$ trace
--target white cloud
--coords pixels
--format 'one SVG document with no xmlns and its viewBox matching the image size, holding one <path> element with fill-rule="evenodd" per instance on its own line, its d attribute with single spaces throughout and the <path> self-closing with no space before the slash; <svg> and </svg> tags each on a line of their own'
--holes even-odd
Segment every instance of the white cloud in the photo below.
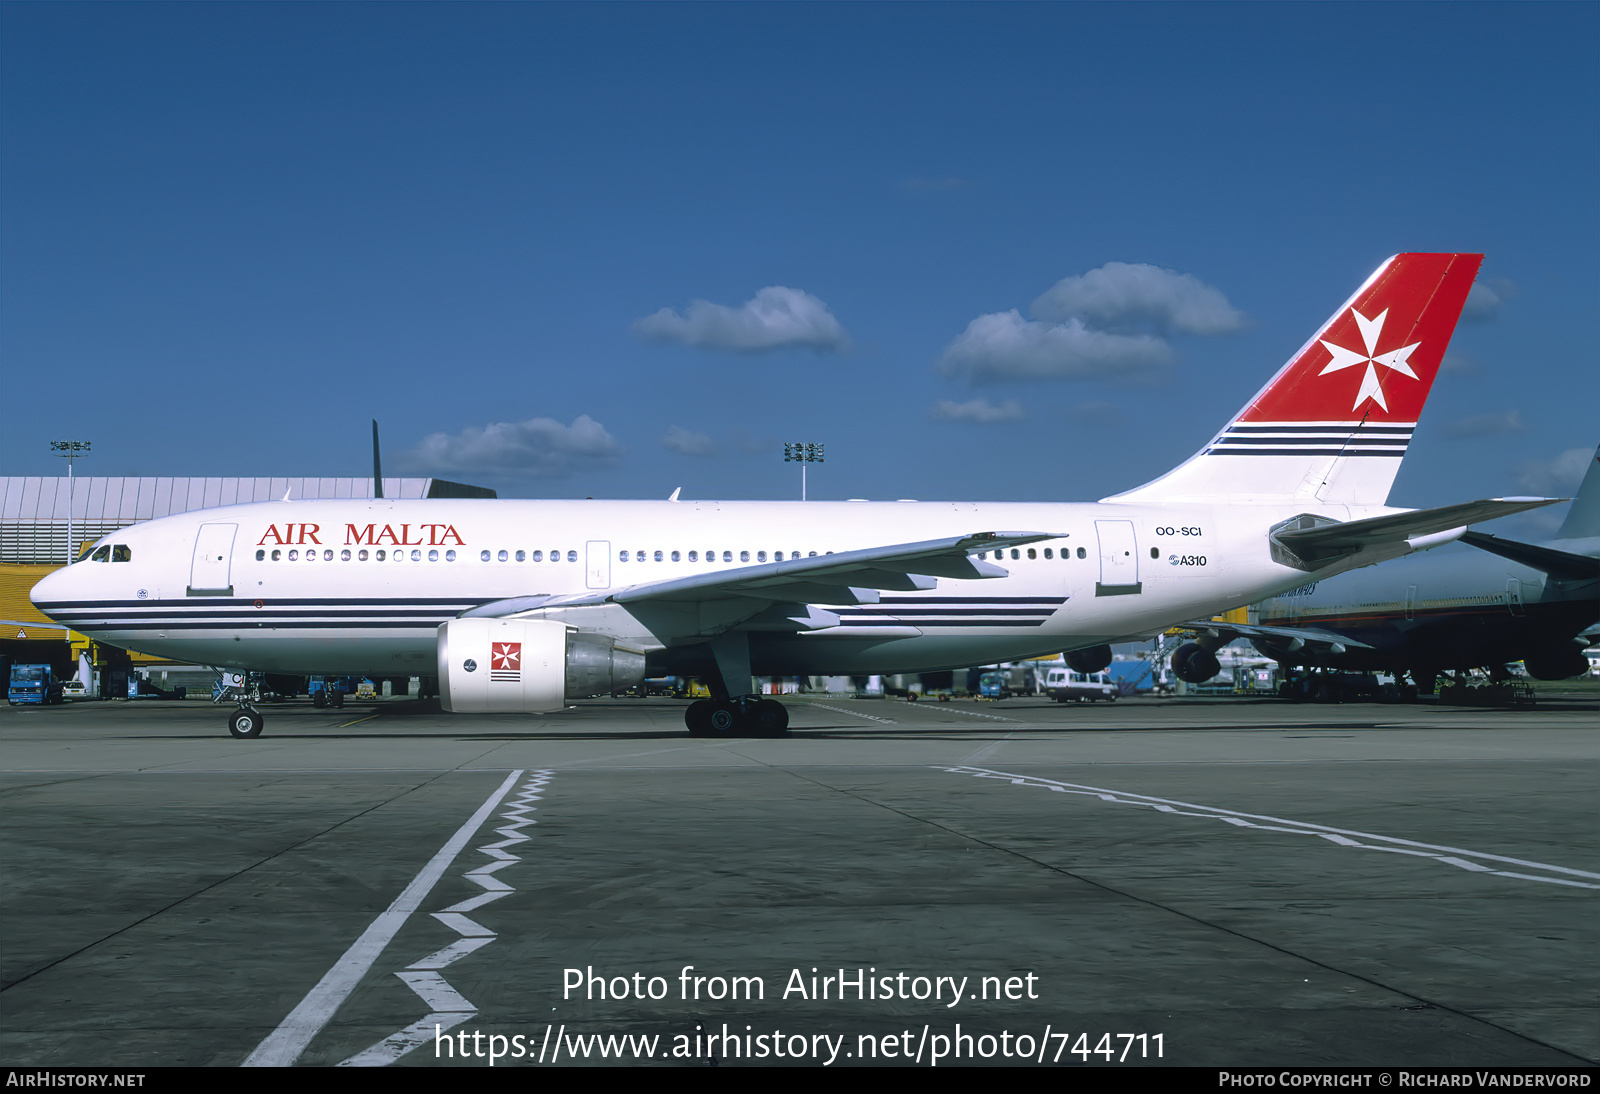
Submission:
<svg viewBox="0 0 1600 1094">
<path fill-rule="evenodd" d="M 1529 495 L 1550 497 L 1569 496 L 1575 492 L 1594 456 L 1594 448 L 1572 448 L 1547 461 L 1525 461 L 1513 470 L 1513 476 L 1519 486 Z"/>
<path fill-rule="evenodd" d="M 716 444 L 710 436 L 698 433 L 674 425 L 661 437 L 660 442 L 664 448 L 680 454 L 701 457 L 711 457 L 716 455 Z"/>
<path fill-rule="evenodd" d="M 462 472 L 544 478 L 562 477 L 574 472 L 599 469 L 613 465 L 625 451 L 601 424 L 586 415 L 580 415 L 568 426 L 549 418 L 535 418 L 515 423 L 493 423 L 483 427 L 468 427 L 455 436 L 440 432 L 429 435 L 403 457 L 403 462 L 415 469 L 433 472 Z"/>
<path fill-rule="evenodd" d="M 1482 322 L 1495 318 L 1506 302 L 1519 293 L 1516 284 L 1508 279 L 1490 278 L 1475 281 L 1464 304 L 1461 319 L 1467 322 Z"/>
<path fill-rule="evenodd" d="M 1052 324 L 1024 320 L 1016 309 L 977 317 L 945 350 L 937 366 L 946 375 L 966 375 L 972 383 L 1004 379 L 1097 378 L 1145 371 L 1170 363 L 1173 352 L 1163 339 L 1149 334 L 1126 335 L 1091 329 L 1078 319 Z"/>
<path fill-rule="evenodd" d="M 1162 335 L 1169 331 L 1212 336 L 1235 332 L 1245 326 L 1245 315 L 1232 306 L 1221 291 L 1187 274 L 1147 264 L 1110 262 L 1083 275 L 1065 278 L 1033 302 L 1029 313 L 1036 319 L 1055 324 L 1077 319 L 1096 329 L 1125 332 L 1149 329 Z"/>
<path fill-rule="evenodd" d="M 736 308 L 700 300 L 693 301 L 682 316 L 667 307 L 632 324 L 636 335 L 648 341 L 669 342 L 735 352 L 756 352 L 796 346 L 836 352 L 849 348 L 849 336 L 821 299 L 797 289 L 771 285 L 758 291 L 751 300 Z"/>
<path fill-rule="evenodd" d="M 1459 419 L 1443 426 L 1444 436 L 1454 439 L 1465 439 L 1504 435 L 1524 431 L 1527 426 L 1519 410 L 1513 408 L 1503 413 L 1471 416 Z"/>
<path fill-rule="evenodd" d="M 932 412 L 933 419 L 941 421 L 962 421 L 980 424 L 990 424 L 1007 421 L 1019 420 L 1025 417 L 1024 409 L 1017 400 L 1007 400 L 997 406 L 984 399 L 977 399 L 961 403 L 943 399 L 935 405 Z"/>
</svg>

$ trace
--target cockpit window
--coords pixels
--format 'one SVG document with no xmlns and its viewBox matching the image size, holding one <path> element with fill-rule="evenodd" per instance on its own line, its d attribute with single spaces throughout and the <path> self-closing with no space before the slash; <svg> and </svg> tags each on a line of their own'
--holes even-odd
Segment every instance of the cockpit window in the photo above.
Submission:
<svg viewBox="0 0 1600 1094">
<path fill-rule="evenodd" d="M 109 545 L 102 545 L 93 551 L 91 556 L 91 561 L 96 562 L 104 562 L 108 561 L 111 548 Z"/>
<path fill-rule="evenodd" d="M 111 561 L 115 563 L 118 562 L 127 562 L 131 561 L 131 549 L 126 545 L 117 544 L 112 546 L 111 553 Z"/>
</svg>

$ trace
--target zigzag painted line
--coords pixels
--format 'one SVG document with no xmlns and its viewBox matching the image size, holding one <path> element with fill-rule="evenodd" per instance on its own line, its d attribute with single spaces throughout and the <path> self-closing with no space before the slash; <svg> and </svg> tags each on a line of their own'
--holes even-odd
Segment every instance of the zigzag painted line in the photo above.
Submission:
<svg viewBox="0 0 1600 1094">
<path fill-rule="evenodd" d="M 387 1066 L 446 1030 L 450 1030 L 477 1014 L 477 1008 L 442 977 L 439 971 L 494 941 L 498 934 L 465 914 L 514 892 L 514 887 L 494 876 L 496 872 L 522 860 L 504 849 L 530 839 L 519 830 L 537 823 L 529 816 L 555 772 L 546 769 L 533 772 L 500 816 L 509 822 L 494 830 L 503 839 L 474 849 L 494 860 L 462 874 L 486 891 L 433 914 L 434 918 L 460 935 L 459 939 L 414 962 L 394 974 L 419 996 L 429 1011 L 424 1017 L 342 1062 L 339 1066 Z"/>
</svg>

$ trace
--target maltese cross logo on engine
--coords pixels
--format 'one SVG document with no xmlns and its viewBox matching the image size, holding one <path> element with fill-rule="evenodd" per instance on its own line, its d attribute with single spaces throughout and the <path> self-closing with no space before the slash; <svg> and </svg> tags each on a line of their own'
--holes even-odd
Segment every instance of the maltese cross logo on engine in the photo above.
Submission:
<svg viewBox="0 0 1600 1094">
<path fill-rule="evenodd" d="M 1380 365 L 1414 379 L 1419 379 L 1408 363 L 1411 354 L 1420 346 L 1420 342 L 1380 354 L 1376 352 L 1388 310 L 1386 309 L 1370 320 L 1352 308 L 1352 313 L 1358 325 L 1366 353 L 1350 350 L 1320 339 L 1320 344 L 1331 353 L 1333 360 L 1322 369 L 1319 376 L 1364 364 L 1367 368 L 1351 411 L 1359 409 L 1362 403 L 1370 399 L 1386 412 L 1388 407 L 1375 365 Z"/>
</svg>

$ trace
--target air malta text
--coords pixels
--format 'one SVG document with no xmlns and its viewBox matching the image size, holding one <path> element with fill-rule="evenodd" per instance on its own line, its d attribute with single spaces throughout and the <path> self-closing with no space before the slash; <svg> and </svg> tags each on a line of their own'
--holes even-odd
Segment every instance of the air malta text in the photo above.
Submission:
<svg viewBox="0 0 1600 1094">
<path fill-rule="evenodd" d="M 404 523 L 398 526 L 369 524 L 364 526 L 346 523 L 344 545 L 349 546 L 356 545 L 431 546 L 454 545 L 464 546 L 464 542 L 452 525 L 427 523 L 417 525 L 414 533 L 412 524 Z M 320 525 L 312 523 L 290 523 L 280 526 L 273 523 L 258 541 L 257 546 L 322 544 Z"/>
</svg>

